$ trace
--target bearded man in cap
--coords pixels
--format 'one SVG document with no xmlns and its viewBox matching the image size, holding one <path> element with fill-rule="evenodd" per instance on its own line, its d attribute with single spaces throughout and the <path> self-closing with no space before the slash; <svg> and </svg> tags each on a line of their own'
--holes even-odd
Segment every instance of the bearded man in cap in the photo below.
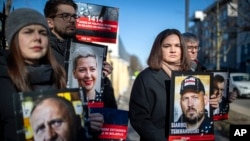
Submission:
<svg viewBox="0 0 250 141">
<path fill-rule="evenodd" d="M 208 117 L 208 112 L 206 108 L 205 108 L 209 101 L 209 96 L 206 95 L 204 86 L 202 82 L 199 78 L 192 76 L 188 76 L 183 80 L 181 84 L 180 95 L 181 95 L 180 99 L 180 103 L 182 111 L 182 115 L 180 117 L 177 122 L 182 122 L 186 123 L 186 129 L 199 129 L 200 133 L 211 133 L 211 131 L 213 131 L 212 121 L 210 120 L 213 120 Z"/>
</svg>

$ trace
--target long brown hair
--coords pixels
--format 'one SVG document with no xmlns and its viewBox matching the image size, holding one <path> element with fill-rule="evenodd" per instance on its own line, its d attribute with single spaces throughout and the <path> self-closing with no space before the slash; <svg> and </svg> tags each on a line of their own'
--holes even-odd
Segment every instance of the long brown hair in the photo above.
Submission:
<svg viewBox="0 0 250 141">
<path fill-rule="evenodd" d="M 162 61 L 163 56 L 161 47 L 162 45 L 163 40 L 167 37 L 174 34 L 178 36 L 180 40 L 181 46 L 181 51 L 182 53 L 181 60 L 180 64 L 181 68 L 183 71 L 191 69 L 190 68 L 190 60 L 188 56 L 188 54 L 184 41 L 182 37 L 182 34 L 176 29 L 165 29 L 157 35 L 152 46 L 150 54 L 147 61 L 148 66 L 154 69 L 161 69 L 162 67 Z"/>
<path fill-rule="evenodd" d="M 17 89 L 19 91 L 31 91 L 32 89 L 28 76 L 28 71 L 26 68 L 23 56 L 22 56 L 20 48 L 18 43 L 18 37 L 19 32 L 17 32 L 14 36 L 13 40 L 10 43 L 9 47 L 10 53 L 7 59 L 8 72 L 11 79 L 14 85 Z M 46 55 L 42 58 L 40 60 L 41 63 L 51 65 L 53 72 L 53 84 L 54 84 L 56 88 L 60 89 L 62 88 L 66 88 L 66 73 L 63 67 L 58 63 L 53 55 L 52 49 L 51 48 L 49 44 L 49 46 Z"/>
</svg>

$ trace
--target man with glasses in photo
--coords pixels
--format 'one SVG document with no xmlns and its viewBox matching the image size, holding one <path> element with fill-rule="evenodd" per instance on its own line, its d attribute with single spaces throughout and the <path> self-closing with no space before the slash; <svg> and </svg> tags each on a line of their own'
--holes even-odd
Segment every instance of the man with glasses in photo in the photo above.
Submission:
<svg viewBox="0 0 250 141">
<path fill-rule="evenodd" d="M 213 77 L 214 93 L 219 99 L 219 106 L 218 108 L 214 110 L 214 114 L 228 114 L 229 110 L 229 101 L 226 99 L 228 99 L 225 93 L 225 89 L 226 85 L 225 82 L 225 78 L 221 75 L 217 74 Z"/>
<path fill-rule="evenodd" d="M 197 57 L 198 57 L 198 52 L 200 49 L 199 45 L 199 41 L 198 37 L 195 34 L 187 32 L 185 33 L 182 34 L 182 35 L 186 44 L 189 56 L 192 61 L 191 68 L 194 71 L 202 71 L 206 70 L 206 67 L 201 64 L 200 63 Z"/>
</svg>

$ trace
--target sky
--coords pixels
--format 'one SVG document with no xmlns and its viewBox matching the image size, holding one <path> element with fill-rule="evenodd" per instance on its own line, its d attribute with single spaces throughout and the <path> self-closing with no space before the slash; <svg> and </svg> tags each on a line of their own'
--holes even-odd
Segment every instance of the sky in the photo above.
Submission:
<svg viewBox="0 0 250 141">
<path fill-rule="evenodd" d="M 177 28 L 181 33 L 185 32 L 185 0 L 75 0 L 75 2 L 82 2 L 101 5 L 114 7 L 119 8 L 119 17 L 118 21 L 119 23 L 119 27 L 120 37 L 124 45 L 127 52 L 132 55 L 136 55 L 140 60 L 141 64 L 145 67 L 146 65 L 146 61 L 149 55 L 154 40 L 158 33 L 167 28 Z M 30 7 L 36 9 L 42 13 L 43 13 L 43 8 L 45 4 L 46 0 L 12 0 L 14 8 L 26 7 Z M 189 17 L 193 16 L 194 12 L 198 10 L 204 10 L 216 0 L 189 0 Z M 0 5 L 1 10 L 3 5 Z M 5 0 L 0 0 L 1 1 Z"/>
</svg>

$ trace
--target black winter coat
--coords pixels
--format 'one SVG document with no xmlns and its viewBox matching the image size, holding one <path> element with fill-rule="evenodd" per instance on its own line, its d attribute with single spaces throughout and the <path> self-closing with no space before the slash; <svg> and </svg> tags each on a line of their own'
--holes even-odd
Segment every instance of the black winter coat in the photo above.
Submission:
<svg viewBox="0 0 250 141">
<path fill-rule="evenodd" d="M 6 55 L 7 57 L 8 52 L 0 52 L 0 96 L 1 94 L 0 103 L 0 141 L 17 141 L 18 136 L 17 131 L 17 121 L 15 113 L 13 98 L 15 94 L 16 96 L 18 93 L 17 89 L 14 86 L 11 80 L 7 70 Z M 52 84 L 51 76 L 47 76 L 50 74 L 51 75 L 53 74 L 51 73 L 48 74 L 49 67 L 47 70 L 47 67 L 45 73 L 44 71 L 36 70 L 36 72 L 32 73 L 38 75 L 33 77 L 35 77 L 32 82 L 37 83 L 32 86 L 35 86 L 35 90 L 54 88 Z M 49 78 L 46 80 L 44 79 Z M 37 81 L 42 80 L 39 82 Z M 43 82 L 47 81 L 46 82 L 46 83 Z"/>
<path fill-rule="evenodd" d="M 6 57 L 1 56 L 0 59 L 0 96 L 1 94 L 0 103 L 0 140 L 3 141 L 16 141 L 17 139 L 17 135 L 16 133 L 17 129 L 16 120 L 14 112 L 13 95 L 14 93 L 15 95 L 17 91 L 13 85 L 8 74 L 7 69 L 5 58 Z"/>
<path fill-rule="evenodd" d="M 158 70 L 154 70 L 150 68 L 147 68 L 141 72 L 136 78 L 132 88 L 129 106 L 129 116 L 132 127 L 135 129 L 140 136 L 140 141 L 166 141 L 167 139 L 166 134 L 167 130 L 166 123 L 168 116 L 166 112 L 168 107 L 167 106 L 167 96 L 169 94 L 166 89 L 166 81 L 170 80 L 169 76 L 162 69 Z"/>
</svg>

